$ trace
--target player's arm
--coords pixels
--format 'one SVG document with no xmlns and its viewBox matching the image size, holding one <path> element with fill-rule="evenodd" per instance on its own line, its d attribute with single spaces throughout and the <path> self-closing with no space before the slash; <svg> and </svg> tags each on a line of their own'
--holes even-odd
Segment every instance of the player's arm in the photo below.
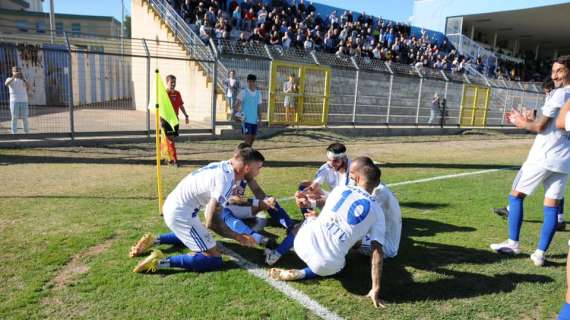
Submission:
<svg viewBox="0 0 570 320">
<path fill-rule="evenodd" d="M 213 197 L 209 202 L 205 212 L 206 226 L 208 228 L 220 235 L 224 237 L 233 239 L 239 242 L 242 246 L 255 247 L 256 244 L 255 239 L 248 235 L 239 234 L 229 229 L 223 220 L 221 215 L 221 211 L 218 205 L 218 201 Z"/>
<path fill-rule="evenodd" d="M 5 82 L 5 86 L 9 86 L 15 79 L 16 78 L 12 76 L 8 78 L 7 78 Z"/>
<path fill-rule="evenodd" d="M 184 107 L 184 105 L 181 105 L 180 107 L 180 111 L 182 111 L 182 113 L 183 113 L 185 117 L 186 123 L 187 125 L 189 122 L 189 116 Z"/>
<path fill-rule="evenodd" d="M 377 308 L 379 307 L 386 308 L 385 302 L 380 299 L 381 284 L 383 265 L 383 259 L 384 255 L 383 252 L 382 247 L 377 241 L 373 240 L 371 243 L 372 250 L 371 261 L 371 271 L 372 287 L 367 296 L 371 298 L 375 307 Z"/>
<path fill-rule="evenodd" d="M 530 119 L 514 108 L 507 116 L 510 122 L 516 126 L 517 128 L 524 129 L 531 132 L 535 133 L 539 133 L 545 130 L 548 125 L 552 119 L 551 117 L 547 117 L 542 115 L 535 120 Z"/>
<path fill-rule="evenodd" d="M 566 126 L 567 121 L 566 120 L 568 113 L 570 110 L 570 101 L 567 101 L 561 109 L 559 114 L 556 120 L 556 126 L 557 128 L 566 130 Z M 570 127 L 570 123 L 568 123 L 568 127 Z"/>
<path fill-rule="evenodd" d="M 260 204 L 255 206 L 262 208 L 261 209 L 261 210 L 265 210 L 270 208 L 274 210 L 276 203 L 276 199 L 273 197 L 268 197 L 267 195 L 262 189 L 255 179 L 248 179 L 247 181 L 249 187 L 254 195 L 256 199 L 260 200 Z"/>
</svg>

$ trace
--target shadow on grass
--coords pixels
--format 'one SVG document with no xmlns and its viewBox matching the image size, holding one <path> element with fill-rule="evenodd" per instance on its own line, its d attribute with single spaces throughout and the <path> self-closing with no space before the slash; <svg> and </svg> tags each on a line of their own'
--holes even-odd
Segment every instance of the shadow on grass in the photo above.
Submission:
<svg viewBox="0 0 570 320">
<path fill-rule="evenodd" d="M 12 165 L 36 163 L 39 164 L 106 164 L 129 165 L 155 165 L 155 160 L 152 154 L 146 156 L 142 155 L 133 155 L 129 156 L 119 155 L 107 157 L 69 156 L 46 156 L 16 155 L 4 154 L 0 161 L 0 165 Z M 518 169 L 518 167 L 501 165 L 485 164 L 468 164 L 446 163 L 387 163 L 379 165 L 382 168 L 421 168 L 444 169 L 461 169 L 470 170 L 481 169 Z M 287 167 L 320 167 L 324 161 L 273 161 L 269 160 L 264 163 L 264 167 L 272 167 L 276 168 Z M 180 160 L 179 163 L 183 166 L 203 166 L 221 159 L 217 158 L 216 159 L 194 160 Z"/>
<path fill-rule="evenodd" d="M 427 237 L 446 232 L 473 232 L 475 228 L 457 226 L 436 221 L 419 219 L 404 219 L 404 227 L 399 253 L 396 258 L 385 260 L 383 273 L 382 292 L 383 297 L 390 301 L 399 303 L 432 300 L 444 300 L 473 297 L 490 294 L 508 292 L 514 290 L 519 283 L 546 283 L 554 281 L 551 277 L 534 274 L 510 273 L 487 275 L 469 271 L 450 270 L 449 266 L 459 264 L 480 265 L 497 263 L 505 259 L 515 259 L 528 258 L 524 255 L 514 256 L 500 255 L 488 250 L 483 250 L 452 245 L 414 240 L 410 237 Z M 335 277 L 339 280 L 347 291 L 360 295 L 365 295 L 370 288 L 370 258 L 352 251 L 347 258 L 347 267 Z M 416 269 L 413 274 L 406 268 L 410 267 Z"/>
<path fill-rule="evenodd" d="M 445 203 L 431 203 L 425 202 L 409 201 L 407 202 L 400 202 L 400 207 L 404 207 L 413 209 L 426 210 L 431 210 L 444 208 L 449 206 L 449 204 Z"/>
</svg>

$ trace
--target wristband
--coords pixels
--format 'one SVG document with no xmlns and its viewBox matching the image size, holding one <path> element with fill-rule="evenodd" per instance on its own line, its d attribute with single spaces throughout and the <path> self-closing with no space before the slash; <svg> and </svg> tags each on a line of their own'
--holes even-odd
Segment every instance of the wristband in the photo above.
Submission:
<svg viewBox="0 0 570 320">
<path fill-rule="evenodd" d="M 260 200 L 256 198 L 255 197 L 252 201 L 252 206 L 257 207 L 259 207 L 259 204 Z"/>
</svg>

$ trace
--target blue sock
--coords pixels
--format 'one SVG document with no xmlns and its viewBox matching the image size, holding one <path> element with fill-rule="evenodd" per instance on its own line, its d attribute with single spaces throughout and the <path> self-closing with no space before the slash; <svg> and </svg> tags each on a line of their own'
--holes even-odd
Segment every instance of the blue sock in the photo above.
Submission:
<svg viewBox="0 0 570 320">
<path fill-rule="evenodd" d="M 523 199 L 518 198 L 511 195 L 509 195 L 509 213 L 508 217 L 509 231 L 509 239 L 516 241 L 519 241 L 519 236 L 523 218 Z"/>
<path fill-rule="evenodd" d="M 570 320 L 570 305 L 569 303 L 565 303 L 562 307 L 560 311 L 558 319 L 561 320 Z"/>
<path fill-rule="evenodd" d="M 560 200 L 558 215 L 558 223 L 564 223 L 564 198 Z"/>
<path fill-rule="evenodd" d="M 197 254 L 192 256 L 187 254 L 169 257 L 168 259 L 170 267 L 174 267 L 181 268 L 197 272 L 204 272 L 216 270 L 220 268 L 222 264 L 222 256 L 206 256 L 201 253 Z"/>
<path fill-rule="evenodd" d="M 254 231 L 241 220 L 236 217 L 232 214 L 231 210 L 225 208 L 222 213 L 222 217 L 226 225 L 233 231 L 237 233 L 242 234 L 250 235 L 255 238 L 257 244 L 259 244 L 263 238 L 262 235 Z"/>
<path fill-rule="evenodd" d="M 538 246 L 538 249 L 545 251 L 547 250 L 549 246 L 556 231 L 557 219 L 557 215 L 560 207 L 554 207 L 544 206 L 544 221 L 542 226 L 540 238 Z"/>
<path fill-rule="evenodd" d="M 163 244 L 180 245 L 180 246 L 185 244 L 179 239 L 177 237 L 174 233 L 167 233 L 165 234 L 161 234 L 159 235 L 157 240 L 158 242 L 158 244 Z"/>
<path fill-rule="evenodd" d="M 291 231 L 285 238 L 281 244 L 279 244 L 275 250 L 276 251 L 281 255 L 283 255 L 285 254 L 293 247 L 294 243 L 295 236 Z"/>
<path fill-rule="evenodd" d="M 293 220 L 292 220 L 284 209 L 280 207 L 280 206 L 277 202 L 275 205 L 275 209 L 270 209 L 270 208 L 267 210 L 271 217 L 273 219 L 279 222 L 283 227 L 287 229 L 291 228 L 294 224 Z"/>
<path fill-rule="evenodd" d="M 307 267 L 302 270 L 305 274 L 306 275 L 302 278 L 305 279 L 312 279 L 317 277 L 318 275 L 313 272 L 309 267 Z"/>
<path fill-rule="evenodd" d="M 306 212 L 307 213 L 309 209 L 307 208 L 300 208 L 300 210 L 303 216 L 304 216 Z M 299 189 L 297 190 L 302 192 L 305 188 L 306 186 L 304 184 L 300 184 L 298 188 Z"/>
</svg>

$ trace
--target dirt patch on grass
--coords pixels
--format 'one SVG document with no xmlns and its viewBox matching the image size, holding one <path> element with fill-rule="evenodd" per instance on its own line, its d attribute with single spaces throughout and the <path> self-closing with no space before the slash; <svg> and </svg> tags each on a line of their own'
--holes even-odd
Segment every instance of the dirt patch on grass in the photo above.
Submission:
<svg viewBox="0 0 570 320">
<path fill-rule="evenodd" d="M 79 275 L 87 273 L 90 270 L 86 263 L 89 259 L 102 253 L 111 247 L 117 239 L 111 238 L 104 242 L 91 247 L 73 256 L 69 262 L 63 267 L 49 283 L 49 287 L 53 290 L 59 290 L 72 283 Z"/>
</svg>

